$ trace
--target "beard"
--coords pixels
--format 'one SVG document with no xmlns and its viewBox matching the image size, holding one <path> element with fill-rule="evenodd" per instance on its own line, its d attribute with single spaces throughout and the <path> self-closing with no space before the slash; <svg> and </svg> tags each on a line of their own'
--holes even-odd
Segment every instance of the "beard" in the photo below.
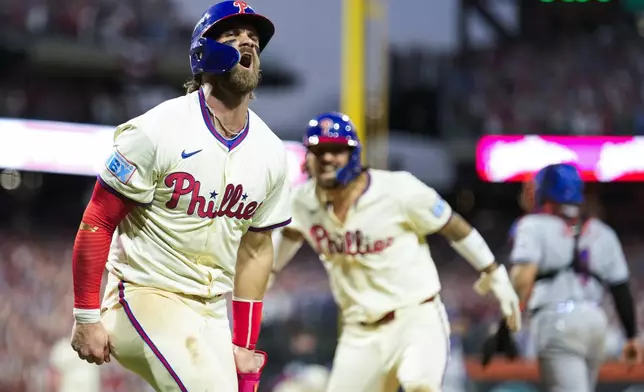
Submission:
<svg viewBox="0 0 644 392">
<path fill-rule="evenodd" d="M 223 90 L 232 95 L 244 96 L 253 92 L 257 87 L 261 78 L 261 72 L 259 68 L 259 60 L 255 55 L 250 68 L 245 68 L 238 64 L 230 71 L 224 74 L 218 75 L 214 77 Z"/>
<path fill-rule="evenodd" d="M 337 180 L 333 179 L 334 180 L 328 179 L 324 180 L 319 178 L 316 178 L 316 183 L 319 187 L 327 190 L 334 189 L 338 188 L 340 184 L 339 184 Z"/>
<path fill-rule="evenodd" d="M 317 185 L 324 189 L 334 189 L 339 187 L 340 185 L 336 177 L 336 172 L 335 170 L 331 172 L 326 172 L 321 169 L 316 170 L 314 169 L 313 173 L 312 173 Z"/>
</svg>

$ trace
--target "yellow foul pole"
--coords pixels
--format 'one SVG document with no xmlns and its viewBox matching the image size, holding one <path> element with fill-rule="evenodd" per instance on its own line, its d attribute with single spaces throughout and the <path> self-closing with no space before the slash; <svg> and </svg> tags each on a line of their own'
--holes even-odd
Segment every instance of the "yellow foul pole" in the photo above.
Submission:
<svg viewBox="0 0 644 392">
<path fill-rule="evenodd" d="M 366 0 L 343 0 L 342 17 L 342 30 L 341 91 L 341 110 L 351 118 L 357 129 L 358 135 L 363 145 L 362 155 L 364 160 L 366 145 L 365 86 L 365 28 Z"/>
<path fill-rule="evenodd" d="M 365 62 L 365 40 L 366 0 L 342 0 L 342 31 L 341 38 L 342 42 L 341 65 L 341 111 L 348 115 L 352 120 L 357 129 L 358 135 L 363 147 L 362 152 L 363 163 L 366 159 L 366 141 L 365 86 L 366 73 Z M 338 316 L 338 334 L 342 333 L 342 317 Z"/>
</svg>

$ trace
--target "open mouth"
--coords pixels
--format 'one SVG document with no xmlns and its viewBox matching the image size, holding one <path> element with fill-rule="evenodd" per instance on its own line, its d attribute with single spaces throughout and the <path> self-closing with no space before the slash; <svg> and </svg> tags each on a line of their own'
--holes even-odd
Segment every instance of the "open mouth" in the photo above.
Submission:
<svg viewBox="0 0 644 392">
<path fill-rule="evenodd" d="M 322 172 L 325 173 L 334 173 L 336 172 L 336 168 L 333 166 L 326 165 L 328 166 L 324 166 Z"/>
<path fill-rule="evenodd" d="M 241 56 L 239 64 L 243 67 L 247 69 L 250 69 L 252 65 L 252 55 L 249 53 L 243 53 Z"/>
</svg>

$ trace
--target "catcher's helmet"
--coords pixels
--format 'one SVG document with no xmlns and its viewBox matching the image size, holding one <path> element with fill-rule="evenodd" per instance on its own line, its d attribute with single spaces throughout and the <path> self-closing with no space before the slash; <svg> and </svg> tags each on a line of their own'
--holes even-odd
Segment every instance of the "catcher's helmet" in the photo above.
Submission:
<svg viewBox="0 0 644 392">
<path fill-rule="evenodd" d="M 205 72 L 209 73 L 220 74 L 230 71 L 240 60 L 241 56 L 238 50 L 231 46 L 217 42 L 216 38 L 226 29 L 231 27 L 231 24 L 243 23 L 252 26 L 257 32 L 259 40 L 259 48 L 260 52 L 264 49 L 272 37 L 275 31 L 273 23 L 267 18 L 256 13 L 246 2 L 229 0 L 218 3 L 212 6 L 205 11 L 193 30 L 190 48 L 190 62 L 193 75 L 197 75 Z"/>
<path fill-rule="evenodd" d="M 584 203 L 584 184 L 579 172 L 574 165 L 561 163 L 546 166 L 537 173 L 534 179 L 536 205 L 541 205 L 546 202 L 551 202 L 559 204 L 567 204 L 576 205 Z"/>
<path fill-rule="evenodd" d="M 336 179 L 339 184 L 344 185 L 348 184 L 362 172 L 361 151 L 361 145 L 355 128 L 348 115 L 337 112 L 326 112 L 310 120 L 303 143 L 308 148 L 318 145 L 331 143 L 336 144 L 342 144 L 351 147 L 351 154 L 347 165 L 339 169 L 336 174 Z"/>
</svg>

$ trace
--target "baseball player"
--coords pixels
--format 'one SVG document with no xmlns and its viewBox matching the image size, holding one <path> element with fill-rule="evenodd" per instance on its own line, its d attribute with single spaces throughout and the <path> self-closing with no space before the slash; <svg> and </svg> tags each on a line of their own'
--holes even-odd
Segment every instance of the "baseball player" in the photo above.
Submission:
<svg viewBox="0 0 644 392">
<path fill-rule="evenodd" d="M 400 384 L 406 391 L 440 391 L 449 351 L 449 326 L 445 310 L 440 298 L 440 282 L 425 239 L 428 234 L 439 233 L 446 237 L 454 248 L 482 274 L 475 286 L 482 293 L 492 291 L 498 299 L 512 329 L 517 330 L 520 326 L 518 298 L 511 285 L 506 270 L 497 264 L 483 238 L 432 189 L 407 172 L 396 172 L 368 169 L 361 164 L 361 147 L 354 126 L 347 115 L 333 112 L 323 114 L 310 121 L 304 142 L 308 149 L 308 165 L 312 178 L 293 192 L 292 205 L 293 222 L 284 229 L 282 240 L 277 248 L 275 271 L 279 271 L 306 240 L 318 254 L 329 274 L 332 291 L 342 314 L 343 328 L 327 390 L 331 392 L 377 392 L 397 391 Z"/>
<path fill-rule="evenodd" d="M 259 80 L 259 55 L 274 34 L 273 24 L 243 1 L 223 1 L 207 9 L 194 29 L 190 50 L 190 61 L 194 77 L 188 85 L 188 94 L 168 101 L 118 127 L 114 137 L 114 149 L 101 171 L 75 240 L 73 256 L 74 306 L 75 323 L 71 344 L 81 358 L 98 365 L 115 357 L 122 366 L 140 375 L 157 391 L 208 391 L 227 392 L 256 390 L 265 355 L 254 352 L 260 329 L 263 296 L 273 263 L 272 230 L 290 223 L 287 176 L 286 151 L 282 142 L 248 106 Z M 224 294 L 231 291 L 233 295 L 232 308 L 233 328 L 231 337 Z M 108 281 L 101 306 L 99 295 L 102 272 L 107 258 Z"/>
<path fill-rule="evenodd" d="M 599 219 L 586 217 L 583 208 L 583 183 L 576 167 L 568 164 L 554 164 L 546 167 L 537 173 L 534 182 L 536 212 L 524 216 L 517 225 L 510 258 L 514 265 L 511 271 L 512 281 L 522 301 L 532 315 L 534 336 L 543 381 L 549 390 L 556 392 L 593 391 L 602 359 L 608 319 L 600 306 L 605 286 L 610 291 L 628 340 L 624 348 L 624 358 L 631 363 L 641 360 L 641 352 L 636 340 L 636 322 L 632 295 L 628 285 L 629 273 L 620 243 L 614 231 Z"/>
</svg>

